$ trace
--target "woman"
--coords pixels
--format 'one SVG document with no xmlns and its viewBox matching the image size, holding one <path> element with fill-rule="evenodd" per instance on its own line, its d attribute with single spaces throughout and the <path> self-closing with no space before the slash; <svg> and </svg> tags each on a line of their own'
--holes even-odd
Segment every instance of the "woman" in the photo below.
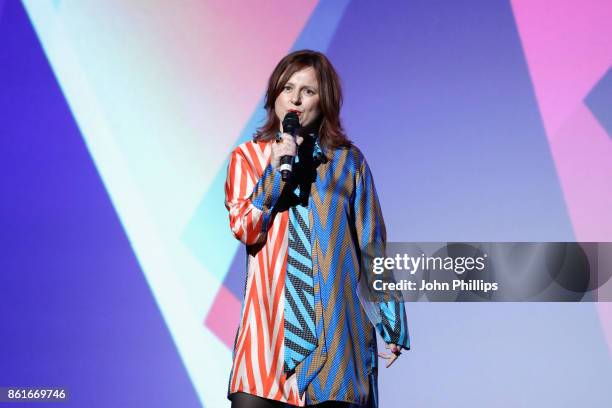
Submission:
<svg viewBox="0 0 612 408">
<path fill-rule="evenodd" d="M 357 296 L 363 253 L 368 248 L 385 246 L 385 228 L 371 173 L 362 154 L 344 135 L 339 117 L 342 98 L 339 79 L 329 60 L 319 52 L 304 50 L 289 54 L 278 63 L 269 80 L 265 104 L 267 119 L 252 141 L 241 144 L 231 154 L 225 190 L 231 229 L 236 238 L 245 243 L 248 257 L 246 286 L 241 319 L 235 343 L 228 395 L 234 408 L 317 405 L 326 406 L 377 406 L 377 353 L 375 331 Z M 377 330 L 394 354 L 379 354 L 391 364 L 399 356 L 401 348 L 410 348 L 403 302 L 390 301 L 376 304 L 374 321 Z M 298 116 L 301 127 L 296 137 L 282 132 L 282 121 L 290 111 Z M 284 182 L 279 170 L 281 156 L 295 156 L 292 177 Z"/>
</svg>

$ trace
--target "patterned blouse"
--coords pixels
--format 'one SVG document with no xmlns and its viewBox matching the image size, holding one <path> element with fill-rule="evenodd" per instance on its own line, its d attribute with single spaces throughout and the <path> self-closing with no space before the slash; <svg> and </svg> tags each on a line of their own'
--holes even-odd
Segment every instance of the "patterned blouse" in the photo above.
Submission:
<svg viewBox="0 0 612 408">
<path fill-rule="evenodd" d="M 377 407 L 377 351 L 375 327 L 386 343 L 394 343 L 406 349 L 410 347 L 404 304 L 397 301 L 376 303 L 378 316 L 370 321 L 358 296 L 358 284 L 361 274 L 361 252 L 373 243 L 385 243 L 386 237 L 384 222 L 370 170 L 361 151 L 355 147 L 324 150 L 320 161 L 311 153 L 320 149 L 317 142 L 309 151 L 305 142 L 299 149 L 299 163 L 294 168 L 294 180 L 301 180 L 298 185 L 282 181 L 280 172 L 270 167 L 271 143 L 250 141 L 238 146 L 231 155 L 225 187 L 225 204 L 229 211 L 230 227 L 236 238 L 245 243 L 248 258 L 246 283 L 241 318 L 235 341 L 228 394 L 242 392 L 299 406 L 336 400 L 371 407 Z M 289 209 L 296 203 L 288 198 L 297 188 L 306 192 L 304 204 L 307 208 L 314 289 L 314 312 L 317 342 L 316 348 L 289 373 L 284 368 L 286 348 L 285 296 L 289 233 Z"/>
</svg>

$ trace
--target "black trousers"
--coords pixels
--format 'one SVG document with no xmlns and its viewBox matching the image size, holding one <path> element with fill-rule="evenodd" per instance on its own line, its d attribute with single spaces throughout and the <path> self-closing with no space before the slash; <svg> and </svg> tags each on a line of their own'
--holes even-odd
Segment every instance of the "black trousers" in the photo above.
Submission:
<svg viewBox="0 0 612 408">
<path fill-rule="evenodd" d="M 231 402 L 232 400 L 231 408 L 288 408 L 293 406 L 280 402 L 251 395 L 246 393 L 239 392 L 231 395 Z M 330 401 L 314 405 L 309 405 L 309 407 L 318 408 L 348 408 L 352 405 L 345 402 Z"/>
</svg>

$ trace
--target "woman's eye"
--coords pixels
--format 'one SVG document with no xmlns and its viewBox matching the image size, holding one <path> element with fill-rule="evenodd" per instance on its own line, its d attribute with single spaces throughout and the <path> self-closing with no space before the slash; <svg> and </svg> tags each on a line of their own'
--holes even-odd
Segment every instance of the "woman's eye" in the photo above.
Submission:
<svg viewBox="0 0 612 408">
<path fill-rule="evenodd" d="M 290 91 L 291 90 L 291 86 L 285 85 L 283 89 L 286 91 Z"/>
<path fill-rule="evenodd" d="M 308 89 L 304 92 L 308 95 L 314 95 L 314 91 L 309 89 Z"/>
</svg>

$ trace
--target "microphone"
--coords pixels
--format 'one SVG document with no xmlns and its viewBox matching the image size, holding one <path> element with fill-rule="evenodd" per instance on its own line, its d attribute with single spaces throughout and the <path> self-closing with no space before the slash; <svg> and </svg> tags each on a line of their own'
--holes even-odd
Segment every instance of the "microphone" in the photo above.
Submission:
<svg viewBox="0 0 612 408">
<path fill-rule="evenodd" d="M 292 134 L 293 138 L 301 126 L 299 122 L 299 116 L 294 112 L 288 112 L 285 116 L 282 122 L 283 133 Z M 294 156 L 285 155 L 281 157 L 280 161 L 280 165 L 281 175 L 283 181 L 288 181 L 291 176 L 292 171 L 292 167 Z"/>
</svg>

